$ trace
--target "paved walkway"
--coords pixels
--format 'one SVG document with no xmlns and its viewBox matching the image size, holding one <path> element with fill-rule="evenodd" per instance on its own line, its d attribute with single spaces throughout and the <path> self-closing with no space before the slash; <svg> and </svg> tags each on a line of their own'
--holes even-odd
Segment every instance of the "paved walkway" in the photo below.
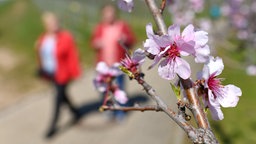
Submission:
<svg viewBox="0 0 256 144">
<path fill-rule="evenodd" d="M 47 90 L 36 94 L 32 94 L 26 99 L 4 110 L 0 111 L 0 143 L 3 144 L 181 144 L 184 138 L 184 134 L 181 129 L 164 114 L 160 112 L 131 112 L 125 121 L 121 124 L 115 124 L 106 122 L 105 115 L 97 111 L 97 109 L 87 109 L 90 108 L 99 101 L 97 93 L 91 83 L 94 74 L 93 71 L 87 71 L 81 80 L 75 82 L 70 89 L 70 95 L 72 95 L 72 99 L 76 105 L 84 107 L 88 112 L 83 118 L 80 123 L 74 126 L 68 126 L 68 124 L 70 117 L 67 109 L 63 109 L 60 124 L 61 130 L 52 140 L 45 140 L 43 137 L 50 119 L 52 107 L 52 90 Z M 175 106 L 176 99 L 171 94 L 171 90 L 168 82 L 160 79 L 155 70 L 147 72 L 146 79 L 157 91 L 159 95 L 171 105 Z M 139 85 L 134 81 L 131 82 L 128 82 L 128 89 L 130 97 L 135 97 L 144 93 Z"/>
</svg>

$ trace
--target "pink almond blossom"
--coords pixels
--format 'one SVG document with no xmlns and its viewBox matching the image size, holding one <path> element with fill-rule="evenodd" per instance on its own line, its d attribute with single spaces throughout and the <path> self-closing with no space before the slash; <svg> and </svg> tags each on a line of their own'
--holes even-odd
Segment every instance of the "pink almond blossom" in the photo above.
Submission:
<svg viewBox="0 0 256 144">
<path fill-rule="evenodd" d="M 114 91 L 114 96 L 115 100 L 121 104 L 124 104 L 128 102 L 128 99 L 126 94 L 123 90 L 117 89 Z"/>
<path fill-rule="evenodd" d="M 204 67 L 202 71 L 199 75 L 198 78 L 204 81 L 203 86 L 206 93 L 206 94 L 202 96 L 205 107 L 208 108 L 211 112 L 212 118 L 215 120 L 221 120 L 224 118 L 223 114 L 221 110 L 221 106 L 224 107 L 235 107 L 237 104 L 239 100 L 239 96 L 243 95 L 242 94 L 241 89 L 235 86 L 230 84 L 225 86 L 222 85 L 221 82 L 222 79 L 216 77 L 220 75 L 224 68 L 223 62 L 221 58 L 217 57 L 218 58 L 210 57 L 209 61 Z"/>
<path fill-rule="evenodd" d="M 119 64 L 115 64 L 115 65 L 110 67 L 104 62 L 99 62 L 96 67 L 96 71 L 97 73 L 96 77 L 93 82 L 96 88 L 99 92 L 106 93 L 111 93 L 113 94 L 116 101 L 122 104 L 125 104 L 128 100 L 126 93 L 122 90 L 120 90 L 118 86 L 113 84 L 115 83 L 113 82 L 116 77 L 122 74 L 122 72 L 118 69 Z"/>
<path fill-rule="evenodd" d="M 149 53 L 155 56 L 154 62 L 150 68 L 154 66 L 163 58 L 164 58 L 160 63 L 158 68 L 158 72 L 161 77 L 165 79 L 170 80 L 174 79 L 177 73 L 182 79 L 188 79 L 191 74 L 191 70 L 189 64 L 185 60 L 180 57 L 185 56 L 191 55 L 195 56 L 195 62 L 204 62 L 208 59 L 210 52 L 208 45 L 206 45 L 208 41 L 208 37 L 206 32 L 202 31 L 195 31 L 194 26 L 190 24 L 184 29 L 182 33 L 180 31 L 180 27 L 177 25 L 173 25 L 168 28 L 168 34 L 160 36 L 154 34 L 153 29 L 151 24 L 146 25 L 146 30 L 148 38 L 144 44 L 145 50 Z"/>
<path fill-rule="evenodd" d="M 123 10 L 128 12 L 132 12 L 134 5 L 134 4 L 133 0 L 118 0 L 118 7 Z"/>
<path fill-rule="evenodd" d="M 96 67 L 96 71 L 97 73 L 96 77 L 93 81 L 95 86 L 97 90 L 101 92 L 105 92 L 107 89 L 108 83 L 114 78 L 122 74 L 123 73 L 119 70 L 118 65 L 119 64 L 113 65 L 115 66 L 110 67 L 104 62 L 99 62 Z"/>
<path fill-rule="evenodd" d="M 126 55 L 126 58 L 122 60 L 121 64 L 125 67 L 130 71 L 133 73 L 139 72 L 138 71 L 139 67 L 144 63 L 146 55 L 145 57 L 145 51 L 141 49 L 136 49 L 138 50 L 135 50 L 132 56 L 130 56 Z"/>
</svg>

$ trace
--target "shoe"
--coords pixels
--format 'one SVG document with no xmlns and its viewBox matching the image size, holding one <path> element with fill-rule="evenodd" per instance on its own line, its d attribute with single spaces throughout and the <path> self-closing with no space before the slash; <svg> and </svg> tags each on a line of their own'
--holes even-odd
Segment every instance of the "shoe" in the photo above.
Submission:
<svg viewBox="0 0 256 144">
<path fill-rule="evenodd" d="M 56 134 L 57 130 L 56 128 L 52 128 L 46 133 L 45 137 L 46 139 L 50 139 L 51 138 Z"/>
</svg>

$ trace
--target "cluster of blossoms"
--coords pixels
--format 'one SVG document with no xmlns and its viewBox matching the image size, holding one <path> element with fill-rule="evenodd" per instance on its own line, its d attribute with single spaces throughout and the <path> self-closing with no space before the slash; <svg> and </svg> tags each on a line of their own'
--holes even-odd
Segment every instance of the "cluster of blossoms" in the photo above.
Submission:
<svg viewBox="0 0 256 144">
<path fill-rule="evenodd" d="M 254 31 L 256 28 L 254 24 L 255 20 L 256 10 L 256 1 L 252 1 L 250 2 L 243 0 L 229 0 L 225 3 L 224 3 L 221 9 L 223 15 L 228 17 L 231 24 L 237 31 L 237 37 L 242 40 L 245 40 L 249 38 L 250 37 L 250 33 Z"/>
<path fill-rule="evenodd" d="M 118 69 L 119 64 L 117 64 L 111 67 L 108 67 L 106 63 L 102 62 L 99 62 L 96 67 L 96 71 L 97 73 L 96 77 L 93 82 L 97 90 L 105 94 L 104 101 L 103 105 L 105 105 L 110 95 L 113 95 L 116 101 L 121 104 L 125 104 L 128 100 L 126 93 L 117 86 L 114 82 L 115 78 L 123 73 Z"/>
<path fill-rule="evenodd" d="M 153 29 L 151 23 L 146 26 L 147 37 L 148 37 L 144 43 L 145 52 L 140 49 L 136 50 L 131 57 L 127 56 L 127 58 L 122 61 L 122 66 L 123 66 L 132 73 L 134 74 L 138 73 L 138 67 L 144 62 L 145 54 L 150 55 L 150 57 L 154 57 L 154 61 L 150 68 L 154 67 L 156 65 L 160 62 L 158 69 L 158 73 L 161 78 L 168 80 L 172 80 L 178 75 L 181 79 L 186 79 L 190 78 L 191 74 L 191 70 L 190 66 L 188 62 L 181 57 L 190 55 L 195 58 L 195 62 L 200 63 L 205 63 L 204 67 L 202 71 L 199 75 L 197 81 L 198 91 L 202 91 L 199 94 L 202 98 L 205 108 L 209 108 L 210 111 L 214 120 L 221 120 L 224 118 L 220 106 L 225 107 L 234 107 L 238 104 L 239 97 L 242 94 L 241 89 L 233 85 L 229 85 L 225 86 L 221 85 L 221 79 L 216 77 L 220 74 L 224 68 L 224 66 L 221 58 L 215 58 L 210 55 L 210 50 L 207 44 L 208 40 L 207 32 L 201 31 L 195 31 L 194 26 L 190 24 L 184 29 L 182 33 L 180 31 L 180 27 L 176 25 L 173 25 L 168 28 L 168 34 L 159 36 L 154 34 Z"/>
<path fill-rule="evenodd" d="M 210 55 L 210 49 L 208 45 L 208 33 L 200 30 L 196 30 L 192 24 L 187 25 L 181 33 L 180 25 L 184 25 L 184 20 L 180 20 L 183 22 L 178 25 L 171 25 L 168 29 L 168 33 L 160 36 L 155 34 L 153 30 L 152 24 L 148 24 L 146 27 L 147 38 L 144 43 L 145 52 L 140 49 L 136 50 L 132 56 L 127 56 L 121 63 L 123 67 L 135 76 L 139 73 L 139 66 L 144 62 L 145 54 L 149 57 L 154 59 L 153 64 L 148 68 L 151 69 L 159 63 L 158 68 L 158 73 L 161 78 L 168 80 L 173 80 L 177 75 L 182 79 L 189 79 L 191 75 L 191 69 L 189 63 L 182 57 L 187 56 L 193 56 L 196 63 L 204 63 L 203 70 L 198 75 L 198 79 L 195 84 L 198 90 L 198 95 L 201 96 L 205 107 L 210 109 L 213 120 L 222 120 L 224 117 L 220 107 L 235 107 L 237 104 L 242 93 L 240 89 L 233 85 L 229 85 L 223 86 L 221 83 L 222 79 L 216 77 L 224 70 L 224 65 L 222 59 L 218 57 L 215 58 Z M 126 11 L 131 11 L 133 7 L 133 0 L 119 0 L 119 7 Z M 198 12 L 202 11 L 204 2 L 203 0 L 190 0 L 191 6 L 194 11 Z M 176 6 L 171 8 L 172 11 L 178 10 Z M 191 16 L 191 20 L 187 20 L 191 22 L 194 16 Z M 170 3 L 179 1 L 167 1 Z M 177 12 L 171 12 L 176 15 L 177 15 Z"/>
<path fill-rule="evenodd" d="M 195 17 L 196 14 L 202 12 L 204 8 L 204 0 L 190 0 L 187 2 L 186 0 L 186 2 L 182 0 L 169 0 L 168 3 L 168 9 L 172 17 L 173 22 L 179 25 L 181 25 L 183 26 L 188 24 L 192 22 Z"/>
<path fill-rule="evenodd" d="M 247 67 L 247 71 L 248 75 L 256 75 L 255 70 L 255 62 L 254 56 L 256 52 L 256 47 L 255 49 L 256 41 L 256 24 L 255 26 L 256 20 L 256 1 L 236 0 L 228 0 L 222 5 L 221 10 L 222 14 L 227 17 L 231 26 L 232 30 L 236 33 L 236 37 L 240 40 L 241 44 L 238 48 L 241 50 L 245 50 L 246 52 L 245 58 L 246 64 L 251 64 Z"/>
</svg>

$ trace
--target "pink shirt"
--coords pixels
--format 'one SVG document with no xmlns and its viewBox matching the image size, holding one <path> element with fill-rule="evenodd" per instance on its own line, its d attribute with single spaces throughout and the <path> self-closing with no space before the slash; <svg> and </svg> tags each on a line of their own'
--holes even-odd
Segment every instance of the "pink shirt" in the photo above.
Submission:
<svg viewBox="0 0 256 144">
<path fill-rule="evenodd" d="M 120 62 L 124 57 L 125 59 L 125 51 L 121 46 L 119 43 L 119 40 L 123 40 L 125 46 L 129 47 L 130 49 L 135 42 L 135 38 L 130 28 L 125 22 L 120 20 L 111 25 L 110 24 L 102 23 L 98 24 L 94 30 L 91 41 L 92 47 L 94 47 L 97 51 L 97 62 L 103 61 L 107 63 L 108 65 L 112 65 L 117 62 Z"/>
<path fill-rule="evenodd" d="M 118 43 L 122 36 L 122 24 L 118 23 L 116 23 L 112 25 L 106 25 L 106 26 L 103 31 L 102 36 L 102 46 L 103 44 L 102 51 L 103 55 L 102 60 L 106 62 L 108 65 L 112 65 L 117 62 L 119 62 L 119 58 L 115 55 L 118 53 L 118 49 L 120 48 L 118 45 Z"/>
</svg>

